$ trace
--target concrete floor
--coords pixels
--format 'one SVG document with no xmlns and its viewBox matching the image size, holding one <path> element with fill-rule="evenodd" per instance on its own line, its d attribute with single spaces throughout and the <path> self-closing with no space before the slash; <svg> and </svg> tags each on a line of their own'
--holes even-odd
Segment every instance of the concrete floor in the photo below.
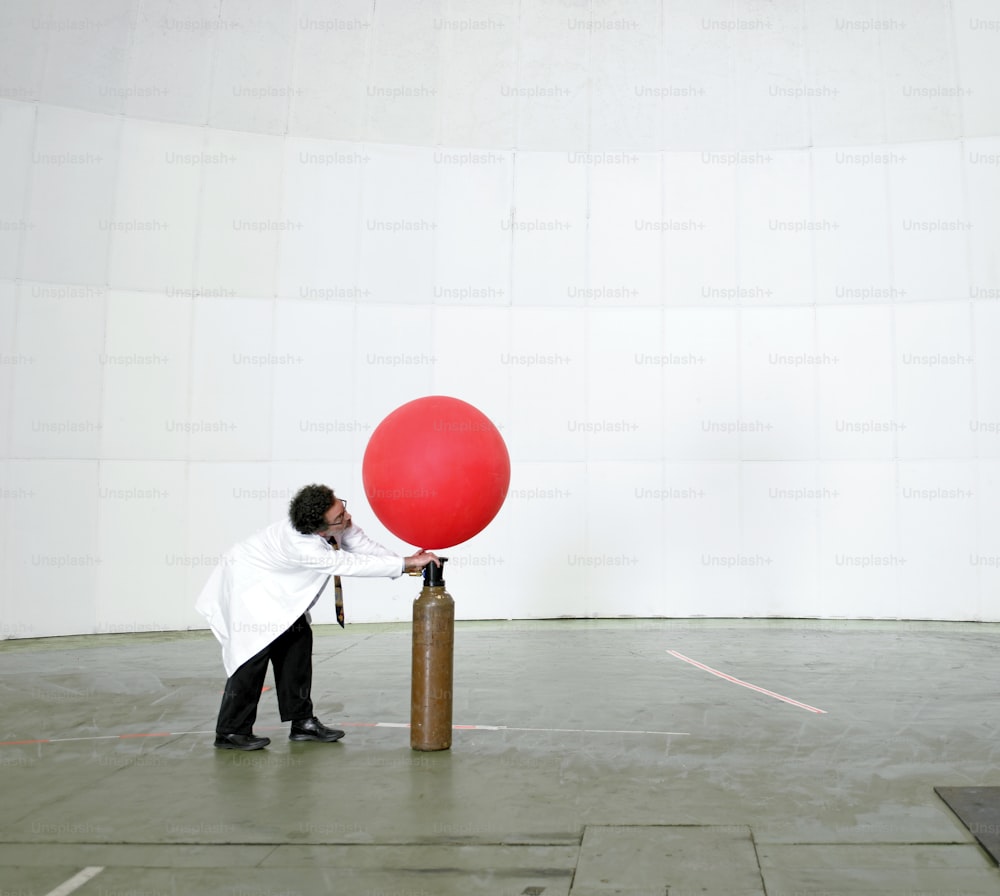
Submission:
<svg viewBox="0 0 1000 896">
<path fill-rule="evenodd" d="M 410 638 L 406 625 L 317 627 L 314 697 L 320 719 L 349 731 L 341 744 L 290 743 L 270 691 L 262 699 L 256 731 L 274 738 L 266 752 L 242 753 L 213 750 L 212 731 L 224 677 L 217 645 L 208 633 L 97 636 L 0 643 L 0 782 L 0 894 L 14 896 L 78 893 L 82 896 L 293 896 L 331 892 L 343 896 L 517 896 L 883 894 L 1000 894 L 1000 872 L 934 791 L 933 786 L 998 785 L 998 714 L 1000 710 L 1000 626 L 981 624 L 708 620 L 676 621 L 459 622 L 456 634 L 454 721 L 459 728 L 450 752 L 414 753 L 408 746 Z M 712 674 L 689 659 L 773 693 L 764 693 Z"/>
</svg>

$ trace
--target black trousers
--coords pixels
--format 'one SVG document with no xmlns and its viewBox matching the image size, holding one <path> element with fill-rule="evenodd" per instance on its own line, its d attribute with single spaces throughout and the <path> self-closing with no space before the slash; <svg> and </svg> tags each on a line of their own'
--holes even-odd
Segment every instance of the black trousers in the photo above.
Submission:
<svg viewBox="0 0 1000 896">
<path fill-rule="evenodd" d="M 282 722 L 310 718 L 314 715 L 311 696 L 313 633 L 304 614 L 288 629 L 256 655 L 241 665 L 227 681 L 215 730 L 220 734 L 251 734 L 269 662 L 273 665 L 278 706 Z"/>
</svg>

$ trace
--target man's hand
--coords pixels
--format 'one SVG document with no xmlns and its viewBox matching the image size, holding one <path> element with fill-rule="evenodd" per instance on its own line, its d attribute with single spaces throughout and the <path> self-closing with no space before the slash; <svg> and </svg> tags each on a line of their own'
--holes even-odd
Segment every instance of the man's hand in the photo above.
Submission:
<svg viewBox="0 0 1000 896">
<path fill-rule="evenodd" d="M 422 550 L 410 556 L 404 558 L 404 571 L 408 573 L 416 573 L 432 562 L 436 565 L 440 566 L 439 558 L 432 552 Z"/>
</svg>

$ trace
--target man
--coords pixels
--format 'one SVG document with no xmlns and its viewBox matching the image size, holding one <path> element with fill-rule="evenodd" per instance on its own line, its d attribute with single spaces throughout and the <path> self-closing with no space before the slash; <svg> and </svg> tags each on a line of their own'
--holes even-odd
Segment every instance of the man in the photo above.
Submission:
<svg viewBox="0 0 1000 896">
<path fill-rule="evenodd" d="M 215 747 L 221 749 L 258 750 L 270 744 L 269 738 L 254 736 L 252 729 L 269 661 L 272 665 L 281 720 L 291 722 L 290 741 L 336 742 L 345 732 L 324 726 L 314 715 L 311 694 L 313 640 L 308 613 L 332 575 L 379 577 L 393 577 L 439 562 L 435 554 L 424 551 L 405 557 L 392 553 L 355 527 L 343 501 L 327 486 L 314 484 L 302 488 L 290 503 L 288 519 L 275 523 L 228 550 L 208 580 L 195 607 L 205 617 L 222 647 L 223 661 L 228 677 L 217 721 Z"/>
</svg>

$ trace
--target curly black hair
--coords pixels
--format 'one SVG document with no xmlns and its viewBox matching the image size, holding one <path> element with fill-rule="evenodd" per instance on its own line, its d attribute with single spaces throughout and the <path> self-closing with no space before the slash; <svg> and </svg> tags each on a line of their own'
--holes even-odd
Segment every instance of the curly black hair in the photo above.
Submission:
<svg viewBox="0 0 1000 896">
<path fill-rule="evenodd" d="M 314 534 L 326 528 L 328 524 L 324 517 L 326 513 L 333 505 L 336 499 L 333 490 L 327 486 L 318 484 L 311 484 L 300 489 L 290 502 L 289 511 L 290 520 L 295 529 L 302 534 Z"/>
</svg>

